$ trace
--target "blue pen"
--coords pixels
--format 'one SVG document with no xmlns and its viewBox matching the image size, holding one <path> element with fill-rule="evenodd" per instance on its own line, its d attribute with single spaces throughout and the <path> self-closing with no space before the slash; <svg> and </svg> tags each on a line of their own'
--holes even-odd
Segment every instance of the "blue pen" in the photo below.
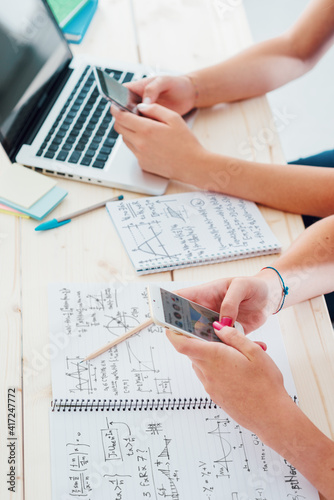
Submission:
<svg viewBox="0 0 334 500">
<path fill-rule="evenodd" d="M 39 225 L 35 227 L 35 231 L 47 230 L 59 227 L 70 222 L 74 218 L 78 216 L 96 209 L 105 206 L 109 202 L 121 200 L 123 199 L 123 195 L 120 195 L 104 201 L 89 207 L 82 209 L 67 216 L 62 217 L 57 219 L 53 219 Z"/>
</svg>

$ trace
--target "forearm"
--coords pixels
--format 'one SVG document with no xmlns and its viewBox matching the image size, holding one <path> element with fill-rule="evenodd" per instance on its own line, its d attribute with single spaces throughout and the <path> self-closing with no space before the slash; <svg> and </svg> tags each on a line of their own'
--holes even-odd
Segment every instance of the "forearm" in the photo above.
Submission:
<svg viewBox="0 0 334 500">
<path fill-rule="evenodd" d="M 195 185 L 205 190 L 221 192 L 225 194 L 251 200 L 280 210 L 324 216 L 334 213 L 334 173 L 332 169 L 294 165 L 268 165 L 229 159 L 203 151 L 203 157 L 197 156 L 192 163 L 192 169 L 179 169 L 173 174 L 177 180 Z M 288 306 L 334 290 L 334 215 L 328 217 L 308 228 L 273 265 L 278 269 L 290 290 L 284 304 Z M 268 288 L 274 296 L 269 301 L 274 313 L 280 305 L 282 291 L 278 276 L 271 270 L 261 271 L 258 275 L 268 283 Z"/>
<path fill-rule="evenodd" d="M 274 406 L 275 410 L 270 419 L 270 423 L 264 426 L 262 422 L 260 429 L 257 433 L 262 441 L 276 451 L 307 478 L 328 500 L 334 500 L 334 443 L 323 434 L 302 412 L 291 400 L 285 403 Z"/>
<path fill-rule="evenodd" d="M 196 107 L 204 107 L 211 106 L 220 102 L 230 102 L 262 95 L 302 75 L 309 69 L 309 65 L 296 57 L 292 54 L 290 38 L 286 36 L 282 36 L 261 43 L 251 47 L 231 58 L 217 65 L 194 72 L 190 74 L 194 84 L 197 88 L 198 94 L 196 102 Z"/>
<path fill-rule="evenodd" d="M 334 291 L 334 216 L 330 216 L 309 227 L 273 265 L 280 273 L 289 289 L 285 302 L 285 307 L 292 305 L 322 294 Z M 277 274 L 270 270 L 264 270 L 258 274 L 270 280 L 278 280 Z"/>
<path fill-rule="evenodd" d="M 294 79 L 299 77 L 313 67 L 334 42 L 334 5 L 332 0 L 313 0 L 309 4 L 303 14 L 292 27 L 283 35 L 250 47 L 237 55 L 217 65 L 191 74 L 198 93 L 196 105 L 200 107 L 210 106 L 220 102 L 229 102 L 258 96 L 277 88 Z"/>
<path fill-rule="evenodd" d="M 334 171 L 328 168 L 314 167 L 298 165 L 281 165 L 252 162 L 223 156 L 204 151 L 202 156 L 195 158 L 191 169 L 179 169 L 173 173 L 173 177 L 177 180 L 195 185 L 203 189 L 219 192 L 249 200 L 287 212 L 324 217 L 334 213 Z"/>
</svg>

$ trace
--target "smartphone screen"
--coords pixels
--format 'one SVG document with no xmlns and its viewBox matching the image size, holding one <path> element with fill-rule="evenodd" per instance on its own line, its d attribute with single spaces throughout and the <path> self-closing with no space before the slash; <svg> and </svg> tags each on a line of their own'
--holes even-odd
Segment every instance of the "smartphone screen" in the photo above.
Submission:
<svg viewBox="0 0 334 500">
<path fill-rule="evenodd" d="M 142 101 L 141 97 L 128 89 L 113 78 L 111 77 L 105 72 L 98 68 L 94 68 L 95 74 L 97 78 L 98 84 L 99 89 L 102 90 L 103 95 L 110 100 L 120 107 L 136 114 L 138 113 L 136 106 Z"/>
<path fill-rule="evenodd" d="M 163 289 L 160 289 L 165 322 L 169 324 L 207 341 L 222 342 L 217 336 L 214 331 L 212 324 L 215 321 L 219 321 L 219 314 L 184 298 Z"/>
</svg>

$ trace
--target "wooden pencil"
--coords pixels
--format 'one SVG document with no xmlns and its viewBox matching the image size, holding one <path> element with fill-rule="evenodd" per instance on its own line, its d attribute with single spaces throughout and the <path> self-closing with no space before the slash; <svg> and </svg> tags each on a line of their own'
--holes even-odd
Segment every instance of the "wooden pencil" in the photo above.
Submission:
<svg viewBox="0 0 334 500">
<path fill-rule="evenodd" d="M 102 354 L 118 344 L 123 341 L 129 338 L 136 333 L 151 325 L 153 321 L 150 317 L 149 319 L 127 332 L 114 339 L 114 340 L 103 347 L 97 350 L 90 354 L 83 360 L 81 362 L 87 361 L 93 359 L 101 354 Z"/>
</svg>

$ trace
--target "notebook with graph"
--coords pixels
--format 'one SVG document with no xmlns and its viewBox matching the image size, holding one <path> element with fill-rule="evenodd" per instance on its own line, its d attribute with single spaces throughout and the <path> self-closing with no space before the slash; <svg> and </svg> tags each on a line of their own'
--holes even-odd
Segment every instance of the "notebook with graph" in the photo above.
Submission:
<svg viewBox="0 0 334 500">
<path fill-rule="evenodd" d="M 142 274 L 152 273 L 186 267 L 220 262 L 279 252 L 281 248 L 280 244 L 274 236 L 255 203 L 221 194 L 206 192 L 190 192 L 124 201 L 107 205 L 110 216 L 137 273 Z"/>
<path fill-rule="evenodd" d="M 49 293 L 50 344 L 54 347 L 51 365 L 53 398 L 50 416 L 52 491 L 52 500 L 75 498 L 107 500 L 153 498 L 168 498 L 184 500 L 219 499 L 235 500 L 252 499 L 288 500 L 294 498 L 297 490 L 300 499 L 315 500 L 319 498 L 317 493 L 304 477 L 282 458 L 262 443 L 256 435 L 241 427 L 212 402 L 194 373 L 189 359 L 175 351 L 161 328 L 154 324 L 91 361 L 81 362 L 88 354 L 149 317 L 147 290 L 144 283 L 120 284 L 60 284 L 50 286 Z M 253 335 L 254 339 L 267 341 L 269 353 L 284 374 L 285 385 L 292 398 L 296 399 L 296 393 L 277 320 L 274 316 Z M 183 283 L 163 283 L 163 287 L 173 290 L 188 285 Z"/>
</svg>

